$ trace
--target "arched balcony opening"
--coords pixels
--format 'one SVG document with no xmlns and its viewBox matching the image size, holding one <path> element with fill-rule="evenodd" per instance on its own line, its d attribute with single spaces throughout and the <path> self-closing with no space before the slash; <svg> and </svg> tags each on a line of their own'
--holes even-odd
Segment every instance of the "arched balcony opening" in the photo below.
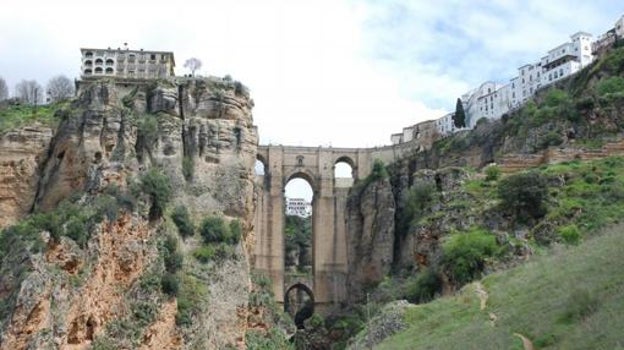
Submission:
<svg viewBox="0 0 624 350">
<path fill-rule="evenodd" d="M 101 74 L 103 73 L 103 69 L 100 67 L 96 67 L 94 72 L 96 73 L 94 74 Z"/>
</svg>

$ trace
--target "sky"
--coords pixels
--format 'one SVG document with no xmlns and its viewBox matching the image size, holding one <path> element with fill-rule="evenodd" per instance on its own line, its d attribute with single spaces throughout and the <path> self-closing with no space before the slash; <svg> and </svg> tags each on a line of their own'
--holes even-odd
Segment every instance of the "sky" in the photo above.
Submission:
<svg viewBox="0 0 624 350">
<path fill-rule="evenodd" d="M 460 95 L 488 80 L 506 83 L 522 64 L 536 61 L 550 49 L 568 40 L 570 35 L 581 30 L 597 35 L 609 30 L 624 11 L 624 2 L 611 0 L 469 0 L 401 0 L 294 0 L 118 1 L 65 1 L 3 0 L 0 23 L 0 74 L 12 90 L 21 79 L 34 79 L 45 85 L 50 78 L 60 73 L 76 79 L 80 72 L 80 47 L 122 47 L 125 42 L 133 49 L 173 51 L 176 58 L 176 74 L 189 73 L 183 66 L 185 59 L 196 57 L 203 62 L 201 75 L 231 76 L 249 87 L 255 103 L 253 114 L 263 144 L 346 147 L 370 147 L 390 144 L 390 135 L 421 121 L 437 118 L 453 110 Z"/>
</svg>

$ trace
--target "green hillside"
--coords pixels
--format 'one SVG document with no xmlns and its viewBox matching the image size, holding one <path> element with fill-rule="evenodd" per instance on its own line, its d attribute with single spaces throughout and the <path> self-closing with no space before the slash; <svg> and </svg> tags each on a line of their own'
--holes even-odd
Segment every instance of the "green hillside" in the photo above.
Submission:
<svg viewBox="0 0 624 350">
<path fill-rule="evenodd" d="M 455 297 L 441 298 L 430 303 L 410 307 L 404 315 L 408 328 L 379 344 L 378 349 L 524 349 L 520 334 L 531 340 L 536 349 L 624 349 L 624 235 L 624 225 L 620 224 L 580 245 L 566 248 L 558 247 L 548 255 L 533 257 L 532 261 L 516 268 L 490 275 L 479 282 L 467 285 Z M 483 311 L 481 305 L 478 289 L 485 291 L 488 297 Z"/>
</svg>

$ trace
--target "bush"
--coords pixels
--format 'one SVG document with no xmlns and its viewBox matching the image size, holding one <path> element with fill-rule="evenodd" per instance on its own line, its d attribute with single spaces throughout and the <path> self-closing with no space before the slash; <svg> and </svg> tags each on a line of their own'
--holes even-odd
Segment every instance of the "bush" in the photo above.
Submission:
<svg viewBox="0 0 624 350">
<path fill-rule="evenodd" d="M 384 179 L 389 177 L 388 172 L 384 164 L 381 160 L 377 159 L 375 159 L 371 173 L 368 178 L 369 182 Z"/>
<path fill-rule="evenodd" d="M 436 272 L 428 268 L 417 275 L 417 277 L 408 284 L 405 298 L 410 302 L 415 303 L 424 303 L 432 300 L 436 294 L 441 291 L 442 285 L 442 281 Z"/>
<path fill-rule="evenodd" d="M 150 219 L 156 219 L 162 216 L 164 210 L 172 195 L 172 189 L 168 177 L 162 173 L 162 171 L 156 168 L 152 168 L 142 175 L 140 179 L 141 182 L 140 187 L 142 192 L 150 196 L 152 203 L 150 210 Z"/>
<path fill-rule="evenodd" d="M 581 235 L 580 231 L 576 225 L 572 224 L 570 225 L 561 227 L 557 230 L 559 235 L 565 243 L 569 244 L 576 245 L 580 242 L 581 236 Z"/>
<path fill-rule="evenodd" d="M 501 174 L 501 170 L 499 166 L 498 166 L 494 164 L 487 166 L 485 169 L 486 179 L 484 180 L 489 181 L 494 181 L 498 180 Z"/>
<path fill-rule="evenodd" d="M 624 92 L 624 78 L 619 76 L 613 76 L 608 78 L 600 80 L 596 85 L 596 89 L 600 97 L 605 96 L 612 94 Z"/>
<path fill-rule="evenodd" d="M 194 235 L 194 230 L 195 230 L 188 211 L 185 206 L 178 206 L 174 208 L 171 217 L 177 227 L 180 234 L 183 238 L 189 237 Z"/>
<path fill-rule="evenodd" d="M 171 273 L 167 273 L 162 277 L 161 282 L 161 288 L 162 292 L 170 296 L 175 296 L 178 294 L 179 290 L 179 280 L 177 276 L 175 274 Z"/>
<path fill-rule="evenodd" d="M 159 131 L 159 125 L 157 120 L 155 117 L 146 115 L 141 118 L 138 123 L 138 138 L 147 149 L 152 149 L 158 139 Z"/>
<path fill-rule="evenodd" d="M 503 209 L 513 211 L 519 217 L 524 217 L 527 215 L 535 219 L 539 219 L 545 215 L 547 211 L 545 204 L 548 193 L 548 186 L 546 177 L 540 173 L 532 171 L 512 175 L 501 180 L 498 186 L 498 193 Z"/>
<path fill-rule="evenodd" d="M 221 217 L 208 217 L 203 220 L 200 229 L 200 233 L 206 243 L 211 243 L 230 242 L 230 235 L 229 228 Z"/>
<path fill-rule="evenodd" d="M 193 251 L 193 256 L 199 261 L 203 263 L 207 263 L 211 261 L 215 258 L 216 253 L 216 249 L 211 245 L 204 245 L 200 247 Z"/>
<path fill-rule="evenodd" d="M 581 289 L 576 289 L 571 292 L 567 303 L 565 311 L 559 320 L 564 323 L 570 323 L 584 319 L 589 316 L 597 310 L 600 304 L 600 300 L 594 295 L 587 290 Z"/>
<path fill-rule="evenodd" d="M 448 272 L 453 281 L 460 285 L 467 283 L 475 278 L 479 277 L 484 267 L 485 259 L 492 256 L 499 250 L 494 235 L 484 230 L 478 229 L 474 229 L 466 233 L 459 233 L 451 235 L 449 239 L 442 246 L 443 255 L 442 264 Z"/>
<path fill-rule="evenodd" d="M 232 220 L 229 224 L 230 235 L 229 236 L 229 243 L 233 244 L 237 244 L 240 240 L 242 235 L 242 228 L 241 224 L 239 220 L 235 219 L 236 220 Z"/>
</svg>

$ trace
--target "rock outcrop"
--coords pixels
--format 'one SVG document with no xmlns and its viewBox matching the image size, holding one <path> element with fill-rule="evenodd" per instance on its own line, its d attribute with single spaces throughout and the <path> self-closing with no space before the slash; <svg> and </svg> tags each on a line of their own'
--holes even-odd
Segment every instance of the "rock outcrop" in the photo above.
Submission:
<svg viewBox="0 0 624 350">
<path fill-rule="evenodd" d="M 65 236 L 58 238 L 57 226 L 68 232 L 71 222 L 54 226 L 54 230 L 23 238 L 25 243 L 1 259 L 0 296 L 7 301 L 2 306 L 10 312 L 0 314 L 0 349 L 42 348 L 85 349 L 96 342 L 119 348 L 205 348 L 243 347 L 248 317 L 249 281 L 248 251 L 254 210 L 253 168 L 256 156 L 257 136 L 251 113 L 253 103 L 245 87 L 239 83 L 215 79 L 178 79 L 128 87 L 113 81 L 82 82 L 77 99 L 59 115 L 60 123 L 55 131 L 35 126 L 9 132 L 0 137 L 0 226 L 13 224 L 32 210 L 40 213 L 55 212 L 69 200 L 79 211 L 81 204 L 88 211 L 94 205 L 110 209 L 88 221 L 86 241 L 79 243 Z M 172 190 L 172 205 L 186 206 L 197 225 L 205 216 L 222 216 L 226 221 L 239 220 L 244 238 L 220 264 L 201 264 L 189 254 L 200 245 L 198 237 L 179 241 L 180 250 L 186 258 L 180 274 L 182 283 L 189 279 L 206 286 L 207 294 L 199 294 L 194 307 L 204 312 L 191 314 L 192 321 L 183 326 L 176 322 L 176 299 L 168 299 L 152 281 L 163 271 L 161 240 L 178 233 L 167 216 L 161 219 L 149 217 L 150 199 L 135 192 L 141 174 L 155 167 L 168 177 Z M 123 203 L 136 201 L 130 209 L 97 203 L 113 196 Z"/>
<path fill-rule="evenodd" d="M 0 228 L 13 224 L 20 218 L 26 215 L 32 208 L 36 195 L 37 185 L 39 178 L 41 161 L 46 158 L 49 145 L 54 131 L 48 127 L 40 125 L 29 125 L 16 130 L 12 130 L 0 136 L 0 214 Z"/>
<path fill-rule="evenodd" d="M 348 258 L 348 295 L 350 300 L 354 301 L 363 299 L 363 286 L 374 286 L 383 280 L 392 267 L 394 243 L 394 229 L 395 203 L 390 182 L 387 178 L 367 184 L 362 190 L 354 189 L 354 193 L 350 197 L 347 206 L 347 228 L 349 257 Z"/>
</svg>

